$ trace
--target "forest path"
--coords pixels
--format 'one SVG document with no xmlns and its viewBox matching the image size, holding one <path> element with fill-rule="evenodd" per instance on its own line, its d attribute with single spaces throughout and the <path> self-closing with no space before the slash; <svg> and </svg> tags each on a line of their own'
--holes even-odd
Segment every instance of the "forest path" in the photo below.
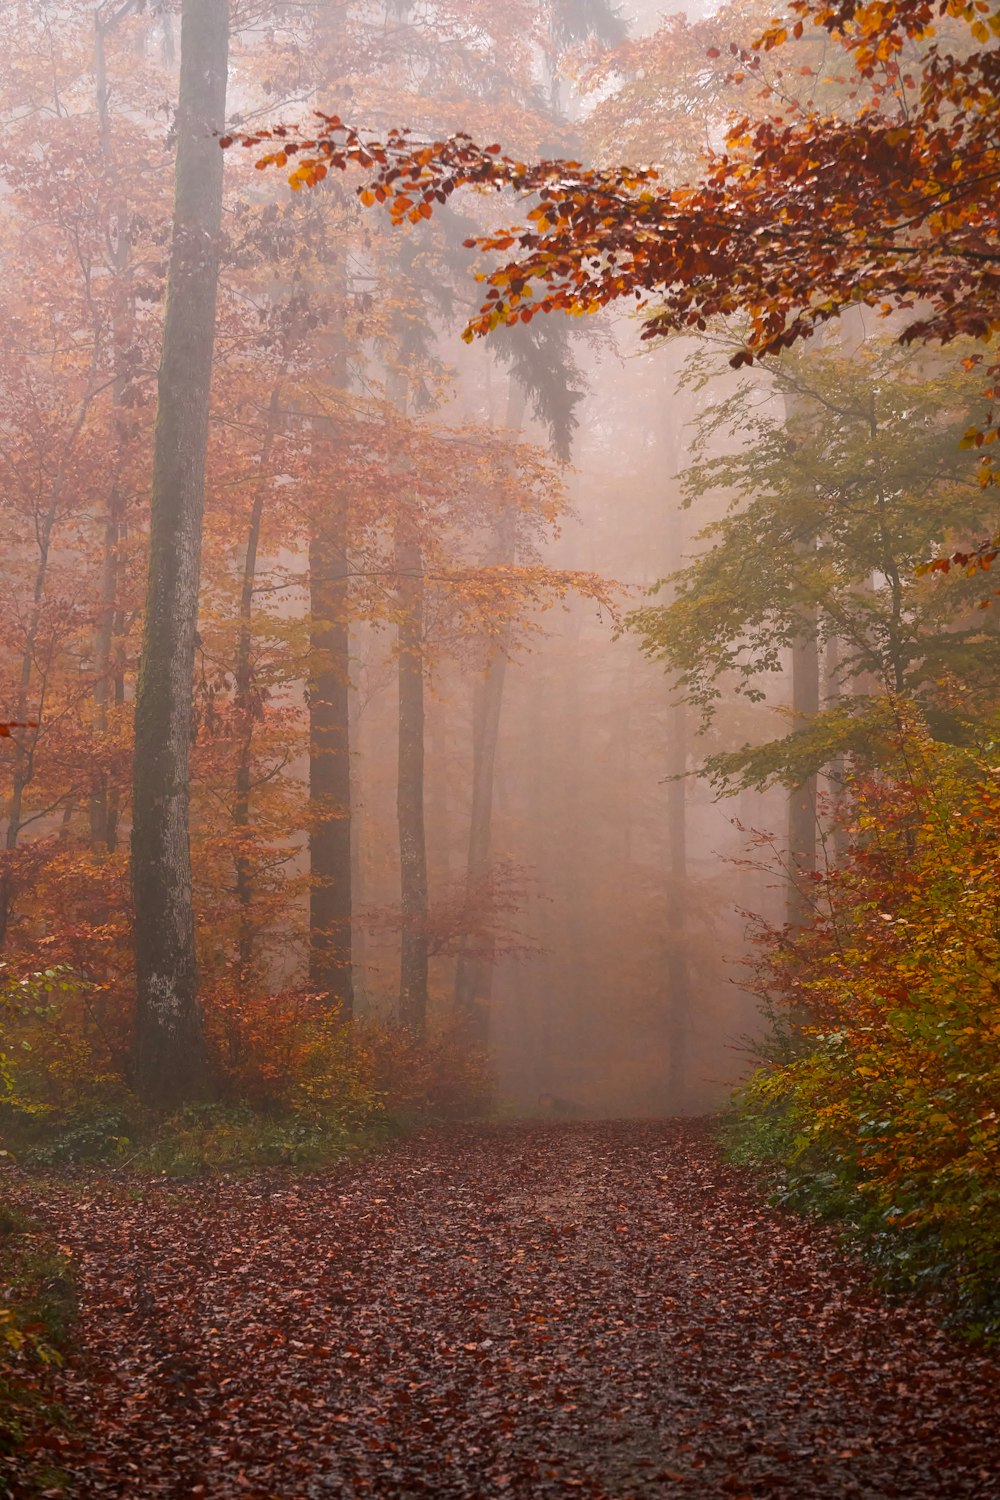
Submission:
<svg viewBox="0 0 1000 1500">
<path fill-rule="evenodd" d="M 424 1134 L 328 1176 L 154 1186 L 137 1202 L 96 1182 L 81 1206 L 79 1185 L 48 1203 L 48 1217 L 81 1261 L 84 1348 L 60 1379 L 67 1408 L 91 1433 L 52 1457 L 73 1475 L 73 1495 L 146 1497 L 303 1497 L 592 1497 L 885 1497 L 995 1500 L 1000 1493 L 1000 1367 L 942 1336 L 925 1317 L 881 1302 L 826 1232 L 764 1207 L 748 1175 L 720 1164 L 704 1123 L 668 1121 L 458 1129 Z"/>
</svg>

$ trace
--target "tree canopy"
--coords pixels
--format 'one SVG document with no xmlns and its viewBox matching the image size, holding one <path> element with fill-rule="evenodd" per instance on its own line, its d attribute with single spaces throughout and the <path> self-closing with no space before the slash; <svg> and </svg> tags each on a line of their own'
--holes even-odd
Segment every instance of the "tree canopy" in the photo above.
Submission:
<svg viewBox="0 0 1000 1500">
<path fill-rule="evenodd" d="M 987 697 L 998 666 L 998 636 L 981 612 L 982 574 L 955 579 L 947 589 L 917 574 L 921 560 L 952 535 L 980 535 L 989 525 L 989 495 L 974 482 L 974 458 L 957 441 L 976 393 L 976 376 L 949 362 L 929 371 L 927 355 L 874 338 L 858 348 L 801 349 L 764 364 L 772 385 L 767 400 L 744 373 L 724 399 L 708 403 L 694 421 L 696 459 L 681 475 L 684 505 L 695 507 L 726 494 L 726 510 L 703 526 L 697 539 L 706 545 L 659 587 L 667 598 L 647 602 L 629 617 L 647 654 L 664 663 L 706 724 L 739 693 L 756 702 L 772 700 L 804 620 L 826 655 L 827 700 L 806 724 L 791 724 L 778 740 L 710 754 L 703 769 L 721 785 L 760 785 L 775 776 L 794 786 L 846 751 L 869 753 L 883 693 L 902 694 L 923 705 L 938 733 L 954 739 L 969 701 Z M 688 360 L 684 378 L 689 385 L 716 376 L 729 345 L 700 350 Z"/>
<path fill-rule="evenodd" d="M 384 204 L 395 223 L 425 219 L 460 187 L 513 192 L 538 199 L 518 226 L 471 237 L 468 247 L 512 257 L 484 274 L 487 297 L 465 331 L 470 338 L 553 309 L 580 314 L 629 296 L 649 306 L 645 336 L 702 328 L 715 315 L 739 313 L 749 318 L 746 343 L 734 363 L 781 351 L 854 303 L 909 312 L 901 338 L 948 342 L 961 334 L 987 340 L 1000 329 L 1000 140 L 1000 13 L 986 0 L 827 5 L 811 0 L 792 0 L 793 20 L 772 23 L 753 43 L 755 57 L 802 35 L 807 23 L 825 28 L 849 54 L 859 86 L 851 108 L 828 114 L 793 104 L 787 117 L 731 123 L 723 150 L 712 156 L 701 179 L 690 185 L 666 185 L 656 167 L 589 168 L 568 160 L 517 161 L 496 145 L 481 147 L 464 134 L 424 145 L 403 129 L 375 141 L 334 115 L 322 115 L 315 135 L 281 125 L 240 138 L 247 148 L 275 142 L 258 167 L 292 165 L 292 188 L 314 186 L 332 169 L 357 164 L 372 174 L 359 192 L 363 202 Z"/>
</svg>

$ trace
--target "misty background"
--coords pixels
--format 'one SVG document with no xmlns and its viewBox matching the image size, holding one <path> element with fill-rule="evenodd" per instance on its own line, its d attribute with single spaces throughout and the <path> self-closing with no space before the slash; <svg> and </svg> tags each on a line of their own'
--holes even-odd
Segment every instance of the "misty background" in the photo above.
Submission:
<svg viewBox="0 0 1000 1500">
<path fill-rule="evenodd" d="M 968 635 L 961 597 L 948 614 L 911 567 L 945 532 L 929 498 L 905 536 L 886 521 L 954 460 L 952 433 L 973 397 L 928 354 L 896 351 L 890 324 L 857 316 L 779 368 L 730 369 L 738 327 L 692 339 L 643 342 L 641 316 L 551 317 L 467 345 L 460 330 L 481 299 L 464 238 L 522 215 L 510 199 L 462 195 L 430 220 L 396 230 L 357 200 L 351 175 L 301 194 L 235 147 L 226 160 L 195 683 L 191 824 L 202 997 L 210 1036 L 235 1077 L 265 1077 L 262 1055 L 315 992 L 336 993 L 343 1012 L 386 1020 L 402 1014 L 432 1034 L 466 1023 L 491 1052 L 501 1100 L 523 1111 L 617 1115 L 703 1112 L 721 1103 L 748 1067 L 759 1016 L 742 980 L 754 919 L 801 921 L 811 870 L 834 854 L 832 822 L 854 706 L 886 684 L 915 693 L 950 670 L 918 641 Z M 90 984 L 83 1029 L 109 1069 L 128 1049 L 131 720 L 141 628 L 156 384 L 171 209 L 179 24 L 173 3 L 7 0 L 0 18 L 0 526 L 4 548 L 0 645 L 4 714 L 38 723 L 3 745 L 2 941 L 12 964 L 67 964 Z M 770 108 L 729 47 L 767 22 L 768 5 L 678 10 L 591 0 L 359 4 L 234 1 L 227 113 L 233 129 L 334 112 L 377 133 L 403 123 L 432 139 L 460 129 L 519 156 L 659 164 L 668 180 L 691 178 L 733 112 Z M 784 498 L 788 520 L 705 534 L 761 497 Z M 837 93 L 808 34 L 806 74 L 781 88 Z M 953 468 L 944 491 L 973 526 L 983 504 Z M 837 527 L 868 495 L 878 516 L 863 535 Z M 670 577 L 725 545 L 716 573 Z M 815 722 L 823 730 L 792 753 L 772 747 Z M 902 473 L 892 444 L 920 435 Z"/>
</svg>

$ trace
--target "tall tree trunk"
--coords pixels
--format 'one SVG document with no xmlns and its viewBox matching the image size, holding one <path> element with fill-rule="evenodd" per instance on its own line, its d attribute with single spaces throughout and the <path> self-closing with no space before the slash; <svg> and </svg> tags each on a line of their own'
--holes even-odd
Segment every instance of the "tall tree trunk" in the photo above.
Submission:
<svg viewBox="0 0 1000 1500">
<path fill-rule="evenodd" d="M 906 686 L 906 660 L 904 622 L 904 591 L 900 569 L 893 550 L 893 529 L 887 518 L 888 505 L 876 405 L 876 394 L 873 388 L 869 394 L 869 422 L 871 445 L 875 469 L 875 494 L 878 518 L 880 543 L 880 568 L 890 589 L 891 609 L 886 635 L 886 657 L 883 668 L 884 683 L 890 692 L 902 695 Z"/>
<path fill-rule="evenodd" d="M 407 531 L 405 519 L 396 528 L 395 549 L 400 615 L 398 630 L 398 761 L 397 806 L 400 858 L 402 935 L 401 940 L 399 1016 L 401 1024 L 420 1036 L 425 1035 L 428 998 L 428 887 L 424 803 L 424 599 L 423 563 L 419 541 Z"/>
<path fill-rule="evenodd" d="M 105 517 L 97 619 L 94 635 L 94 729 L 99 738 L 105 736 L 109 728 L 109 706 L 114 696 L 113 665 L 114 629 L 117 616 L 118 562 L 124 505 L 120 489 L 115 482 L 108 497 Z M 90 799 L 90 838 L 92 849 L 113 852 L 117 846 L 119 802 L 106 774 L 102 773 L 100 783 L 93 788 Z"/>
<path fill-rule="evenodd" d="M 817 864 L 817 777 L 813 775 L 790 791 L 788 807 L 788 834 L 790 867 L 785 918 L 791 926 L 803 926 L 810 920 L 812 909 L 810 886 Z M 814 614 L 804 624 L 792 647 L 792 706 L 795 719 L 800 726 L 818 713 L 820 688 L 820 659 Z"/>
<path fill-rule="evenodd" d="M 558 878 L 558 871 L 553 869 L 556 841 L 547 835 L 552 826 L 553 789 L 549 772 L 554 728 L 550 715 L 555 686 L 543 671 L 537 670 L 529 676 L 521 711 L 522 743 L 529 745 L 533 772 L 527 779 L 524 802 L 526 826 L 534 836 L 531 859 L 538 878 L 537 891 L 550 890 Z M 556 1056 L 559 1045 L 555 1009 L 562 982 L 554 943 L 544 943 L 534 964 L 515 964 L 513 976 L 525 1032 L 525 1071 L 530 1084 L 527 1100 L 533 1107 L 552 1095 L 556 1087 Z M 551 911 L 547 900 L 543 905 L 534 896 L 532 915 L 539 928 L 544 931 Z"/>
<path fill-rule="evenodd" d="M 42 613 L 49 559 L 57 506 L 54 500 L 42 523 L 38 535 L 39 558 L 36 567 L 31 609 L 20 666 L 20 673 L 13 717 L 22 722 L 27 714 L 38 633 L 42 620 Z M 17 847 L 23 819 L 24 794 L 34 775 L 34 754 L 39 731 L 37 726 L 31 736 L 17 739 L 12 772 L 12 785 L 5 836 L 5 847 L 9 852 Z M 44 692 L 44 681 L 39 690 L 38 714 L 41 715 L 41 698 Z"/>
<path fill-rule="evenodd" d="M 310 540 L 310 673 L 309 696 L 310 746 L 310 929 L 309 986 L 343 1022 L 351 1019 L 353 1012 L 352 946 L 352 848 L 350 737 L 348 574 L 346 506 L 335 496 L 333 509 L 324 516 L 321 530 Z"/>
<path fill-rule="evenodd" d="M 492 843 L 492 822 L 496 759 L 510 635 L 506 630 L 497 648 L 492 652 L 484 678 L 476 682 L 473 701 L 472 790 L 466 888 L 470 895 L 480 886 L 489 869 Z M 491 950 L 474 954 L 468 934 L 462 940 L 456 968 L 454 1008 L 475 1041 L 485 1046 L 489 1041 L 494 955 Z M 512 565 L 516 559 L 515 517 L 508 509 L 497 517 L 493 550 L 488 561 L 494 565 Z M 511 433 L 521 430 L 526 403 L 525 391 L 511 378 L 505 425 Z"/>
<path fill-rule="evenodd" d="M 260 476 L 254 491 L 243 559 L 234 681 L 234 705 L 239 741 L 234 790 L 233 823 L 237 830 L 248 830 L 250 825 L 253 738 L 257 712 L 252 657 L 252 623 L 255 580 L 265 500 L 268 492 L 268 470 L 280 415 L 281 380 L 280 376 L 271 393 L 260 456 Z M 254 940 L 256 933 L 253 917 L 253 887 L 252 866 L 247 846 L 241 842 L 235 856 L 236 895 L 240 906 L 237 945 L 240 987 L 245 987 L 253 961 Z"/>
<path fill-rule="evenodd" d="M 351 947 L 353 1012 L 366 1011 L 368 1007 L 368 945 L 364 924 L 353 925 L 353 912 L 363 910 L 366 899 L 366 875 L 364 861 L 364 825 L 359 814 L 362 794 L 359 758 L 351 755 L 349 773 L 351 812 L 349 828 L 350 862 L 350 885 L 352 916 Z M 363 710 L 356 684 L 354 680 L 349 684 L 349 704 L 348 727 L 349 745 L 358 744 Z"/>
<path fill-rule="evenodd" d="M 844 799 L 847 775 L 847 757 L 843 754 L 835 756 L 826 770 L 826 778 L 829 789 L 828 847 L 838 867 L 846 861 L 850 839 L 844 820 Z M 826 706 L 837 703 L 842 696 L 840 676 L 841 666 L 841 644 L 837 636 L 830 636 L 826 643 L 823 664 L 823 699 Z"/>
<path fill-rule="evenodd" d="M 683 1109 L 687 1093 L 688 1049 L 692 1001 L 688 953 L 688 871 L 687 844 L 688 782 L 684 778 L 688 756 L 688 713 L 684 701 L 675 701 L 669 706 L 667 722 L 666 775 L 667 886 L 665 977 L 667 994 L 666 1033 L 666 1087 L 668 1107 L 677 1113 Z M 673 500 L 669 501 L 666 542 L 672 568 L 679 567 L 684 551 L 684 525 L 679 505 Z M 683 460 L 680 429 L 675 434 L 670 468 L 675 473 Z"/>
<path fill-rule="evenodd" d="M 95 336 L 88 387 L 80 403 L 49 493 L 47 509 L 36 517 L 35 529 L 38 552 L 30 611 L 22 650 L 18 686 L 12 717 L 20 721 L 27 717 L 33 675 L 36 670 L 36 651 L 43 614 L 48 572 L 61 499 L 74 447 L 85 425 L 93 397 L 93 383 L 101 346 Z M 35 757 L 45 703 L 46 673 L 39 671 L 40 681 L 33 709 L 38 721 L 30 734 L 17 739 L 11 776 L 11 791 L 7 809 L 4 849 L 9 853 L 17 848 L 24 819 L 24 796 L 34 777 Z M 7 867 L 0 869 L 0 950 L 5 945 L 17 893 Z"/>
<path fill-rule="evenodd" d="M 691 994 L 688 953 L 687 783 L 685 779 L 669 779 L 667 785 L 667 847 L 668 869 L 666 925 L 667 1049 L 666 1079 L 668 1106 L 673 1112 L 681 1112 L 684 1107 L 687 1083 L 687 1046 L 691 1015 Z M 683 778 L 687 761 L 687 712 L 683 701 L 671 705 L 667 729 L 666 771 L 669 778 Z"/>
<path fill-rule="evenodd" d="M 309 762 L 310 834 L 309 984 L 332 1016 L 342 1023 L 351 1022 L 354 1012 L 353 932 L 354 870 L 357 853 L 352 810 L 350 612 L 350 516 L 347 492 L 334 487 L 310 536 L 310 659 L 308 701 L 310 736 Z M 329 274 L 340 314 L 332 340 L 330 384 L 342 401 L 350 386 L 348 343 L 343 331 L 350 304 L 347 252 L 332 256 Z M 344 14 L 334 6 L 319 22 L 332 48 L 342 40 Z M 335 445 L 341 435 L 336 420 L 327 415 L 315 424 L 321 439 Z"/>
<path fill-rule="evenodd" d="M 130 259 L 129 213 L 128 204 L 114 160 L 105 46 L 106 37 L 130 14 L 139 8 L 140 0 L 131 0 L 104 20 L 99 12 L 94 16 L 95 91 L 101 153 L 108 170 L 113 173 L 118 194 L 108 231 L 112 271 L 119 281 L 112 324 L 112 356 L 116 373 L 111 391 L 116 433 L 120 441 L 119 418 L 126 386 L 123 364 L 124 352 L 132 339 L 132 320 L 125 299 L 123 280 Z M 117 607 L 119 571 L 119 553 L 125 530 L 125 498 L 119 478 L 120 449 L 106 501 L 97 618 L 94 634 L 94 728 L 100 738 L 108 732 L 110 703 L 124 698 L 120 666 L 116 672 L 114 657 L 116 629 L 121 627 L 121 614 Z M 110 785 L 105 774 L 90 797 L 90 828 L 92 849 L 113 852 L 117 846 L 120 803 L 118 788 Z"/>
<path fill-rule="evenodd" d="M 575 602 L 563 640 L 563 668 L 553 712 L 561 757 L 553 766 L 558 786 L 554 797 L 561 843 L 557 858 L 556 890 L 561 886 L 567 948 L 565 974 L 559 986 L 554 1066 L 557 1090 L 574 1097 L 576 1082 L 595 1048 L 594 955 L 599 951 L 593 942 L 595 893 L 588 870 L 593 825 L 587 798 L 587 776 L 595 757 L 596 727 L 584 699 L 583 602 Z M 561 1070 L 564 1082 L 558 1085 Z"/>
<path fill-rule="evenodd" d="M 174 220 L 160 371 L 152 485 L 147 604 L 136 701 L 132 857 L 137 983 L 136 1082 L 146 1101 L 166 1107 L 196 1092 L 203 1081 L 204 1047 L 197 984 L 189 829 L 189 761 L 205 471 L 219 260 L 223 157 L 213 133 L 222 128 L 225 111 L 229 31 L 228 0 L 183 0 Z"/>
<path fill-rule="evenodd" d="M 788 831 L 789 865 L 786 892 L 786 922 L 793 928 L 806 926 L 812 917 L 812 879 L 817 867 L 818 825 L 818 777 L 814 775 L 790 790 L 788 800 Z M 792 711 L 796 728 L 803 728 L 818 714 L 820 705 L 820 654 L 817 633 L 818 611 L 813 607 L 802 610 L 799 629 L 792 643 L 791 656 L 792 682 Z M 786 427 L 794 430 L 802 401 L 795 392 L 785 394 Z M 815 546 L 815 539 L 796 542 L 796 551 L 807 562 Z"/>
<path fill-rule="evenodd" d="M 468 862 L 467 889 L 470 894 L 479 888 L 490 865 L 495 768 L 507 657 L 506 652 L 500 647 L 492 656 L 485 677 L 475 684 L 473 709 L 473 769 Z M 456 967 L 455 1007 L 474 1040 L 485 1046 L 489 1038 L 489 1016 L 494 958 L 492 952 L 474 952 L 468 935 L 463 938 Z"/>
</svg>

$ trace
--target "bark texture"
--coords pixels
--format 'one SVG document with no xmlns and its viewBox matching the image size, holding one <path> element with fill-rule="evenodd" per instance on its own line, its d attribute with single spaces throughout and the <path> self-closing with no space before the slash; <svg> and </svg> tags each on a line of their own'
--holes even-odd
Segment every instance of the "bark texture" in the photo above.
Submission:
<svg viewBox="0 0 1000 1500">
<path fill-rule="evenodd" d="M 159 380 L 153 475 L 147 607 L 136 704 L 132 855 L 137 983 L 136 1081 L 142 1096 L 152 1103 L 166 1106 L 198 1091 L 203 1065 L 202 1021 L 198 1003 L 189 836 L 189 761 L 205 471 L 218 273 L 223 157 L 213 133 L 224 125 L 228 61 L 228 0 L 183 0 L 174 222 Z"/>
</svg>

